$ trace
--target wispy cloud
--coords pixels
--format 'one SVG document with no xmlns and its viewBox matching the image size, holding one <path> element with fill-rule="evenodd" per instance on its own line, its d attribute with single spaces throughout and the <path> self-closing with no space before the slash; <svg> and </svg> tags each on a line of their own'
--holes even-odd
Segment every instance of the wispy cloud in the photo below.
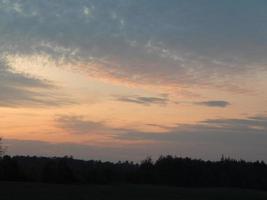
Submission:
<svg viewBox="0 0 267 200">
<path fill-rule="evenodd" d="M 140 96 L 136 96 L 132 95 L 134 96 L 121 96 L 115 97 L 115 100 L 123 102 L 125 102 L 137 104 L 148 106 L 153 105 L 166 105 L 169 101 L 170 100 L 166 97 L 152 97 Z"/>
<path fill-rule="evenodd" d="M 165 130 L 169 130 L 173 129 L 173 127 L 164 125 L 150 123 L 148 124 L 144 124 L 147 126 L 159 128 Z"/>
<path fill-rule="evenodd" d="M 31 77 L 25 74 L 12 71 L 4 59 L 0 59 L 0 107 L 20 107 L 25 106 L 29 107 L 40 106 L 56 106 L 70 104 L 74 102 L 63 95 L 60 95 L 57 90 L 57 87 L 50 82 L 46 80 L 36 79 L 38 78 Z"/>
<path fill-rule="evenodd" d="M 0 1 L 0 40 L 1 44 L 0 53 L 19 54 L 47 54 L 53 58 L 60 61 L 75 63 L 74 67 L 91 76 L 96 76 L 100 78 L 115 79 L 119 81 L 143 85 L 171 86 L 175 88 L 196 85 L 204 87 L 214 87 L 237 91 L 244 91 L 241 84 L 234 82 L 233 78 L 241 74 L 249 76 L 257 70 L 266 70 L 266 46 L 264 42 L 267 28 L 265 21 L 266 15 L 266 3 L 261 1 L 257 3 L 245 1 L 246 3 L 235 2 L 230 5 L 228 1 L 215 4 L 211 0 L 202 3 L 187 1 L 174 1 L 167 3 L 157 0 L 155 2 L 126 0 L 116 0 L 111 3 L 94 0 L 77 0 L 74 4 L 69 1 L 59 1 L 47 0 L 43 2 L 31 0 L 27 1 Z M 242 19 L 249 19 L 249 23 L 244 24 Z M 259 38 L 255 40 L 249 40 L 249 45 L 247 38 Z M 214 13 L 218 6 L 222 9 Z M 225 24 L 224 28 L 220 24 Z"/>
</svg>

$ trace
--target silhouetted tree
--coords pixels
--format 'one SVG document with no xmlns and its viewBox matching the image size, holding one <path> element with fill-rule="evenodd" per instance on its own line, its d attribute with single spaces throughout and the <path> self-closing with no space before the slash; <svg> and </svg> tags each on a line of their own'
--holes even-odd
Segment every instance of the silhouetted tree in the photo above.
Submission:
<svg viewBox="0 0 267 200">
<path fill-rule="evenodd" d="M 55 159 L 48 162 L 45 166 L 43 172 L 43 181 L 47 182 L 58 183 L 70 183 L 74 182 L 75 179 L 73 173 L 68 164 L 68 158 L 63 158 L 59 159 Z"/>
<path fill-rule="evenodd" d="M 95 184 L 112 184 L 116 183 L 139 184 L 147 184 L 170 185 L 184 187 L 234 187 L 260 189 L 267 189 L 267 166 L 263 161 L 251 162 L 247 162 L 243 160 L 236 160 L 225 157 L 219 161 L 206 161 L 187 158 L 182 158 L 170 156 L 162 156 L 154 162 L 150 157 L 142 161 L 140 164 L 131 162 L 119 162 L 115 163 L 90 160 L 91 161 L 76 160 L 70 157 L 58 158 L 33 157 L 17 156 L 16 157 L 4 156 L 0 161 L 0 180 L 17 181 L 17 180 L 30 181 L 40 181 L 52 183 L 62 183 L 67 184 L 72 183 Z"/>
<path fill-rule="evenodd" d="M 17 181 L 21 179 L 22 177 L 21 178 L 19 167 L 16 159 L 12 158 L 9 156 L 3 156 L 3 157 L 0 162 L 0 179 L 2 180 L 13 181 Z"/>
<path fill-rule="evenodd" d="M 6 151 L 6 148 L 4 147 L 2 141 L 3 143 L 3 140 L 1 136 L 0 139 L 0 157 L 1 159 L 4 155 Z"/>
<path fill-rule="evenodd" d="M 147 183 L 145 184 L 150 183 L 150 184 L 154 182 L 154 167 L 153 162 L 151 157 L 147 157 L 145 160 L 141 161 L 140 170 L 140 174 L 139 174 L 141 182 L 145 183 Z"/>
</svg>

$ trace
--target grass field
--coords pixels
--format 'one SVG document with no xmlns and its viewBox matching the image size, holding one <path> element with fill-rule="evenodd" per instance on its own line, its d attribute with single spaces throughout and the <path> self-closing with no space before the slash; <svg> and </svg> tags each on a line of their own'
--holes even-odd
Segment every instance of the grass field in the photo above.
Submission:
<svg viewBox="0 0 267 200">
<path fill-rule="evenodd" d="M 32 200 L 50 200 L 54 199 L 59 200 L 66 200 L 70 199 L 77 200 L 124 200 L 192 200 L 267 200 L 267 192 L 249 190 L 233 189 L 212 188 L 208 189 L 189 189 L 170 187 L 162 187 L 141 185 L 141 186 L 136 185 L 114 186 L 77 185 L 60 185 L 50 184 L 28 183 L 22 183 L 0 182 L 0 200 L 10 200 L 14 199 L 19 200 L 23 199 Z"/>
</svg>

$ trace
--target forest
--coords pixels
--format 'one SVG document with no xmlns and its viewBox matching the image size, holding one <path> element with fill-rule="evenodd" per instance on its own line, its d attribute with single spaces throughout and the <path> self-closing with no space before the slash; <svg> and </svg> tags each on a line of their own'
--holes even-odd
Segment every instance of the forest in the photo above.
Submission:
<svg viewBox="0 0 267 200">
<path fill-rule="evenodd" d="M 99 184 L 103 185 L 120 184 L 139 184 L 160 185 L 184 187 L 190 188 L 197 187 L 225 187 L 267 190 L 267 165 L 263 161 L 249 162 L 242 160 L 236 160 L 222 157 L 220 161 L 207 161 L 196 159 L 175 157 L 173 156 L 162 156 L 154 161 L 150 158 L 148 158 L 139 163 L 126 161 L 122 162 L 106 162 L 94 160 L 87 160 L 89 161 L 75 159 L 71 157 L 55 157 L 51 158 L 45 157 L 15 156 L 13 157 L 5 155 L 0 160 L 0 180 L 3 181 L 56 183 L 63 184 Z"/>
</svg>

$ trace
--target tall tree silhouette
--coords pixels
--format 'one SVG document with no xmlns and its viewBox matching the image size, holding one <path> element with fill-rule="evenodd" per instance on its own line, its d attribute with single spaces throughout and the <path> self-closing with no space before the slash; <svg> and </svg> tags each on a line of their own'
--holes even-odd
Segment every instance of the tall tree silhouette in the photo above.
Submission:
<svg viewBox="0 0 267 200">
<path fill-rule="evenodd" d="M 3 145 L 3 139 L 4 138 L 0 137 L 0 157 L 1 159 L 4 155 L 6 151 L 6 149 Z"/>
</svg>

